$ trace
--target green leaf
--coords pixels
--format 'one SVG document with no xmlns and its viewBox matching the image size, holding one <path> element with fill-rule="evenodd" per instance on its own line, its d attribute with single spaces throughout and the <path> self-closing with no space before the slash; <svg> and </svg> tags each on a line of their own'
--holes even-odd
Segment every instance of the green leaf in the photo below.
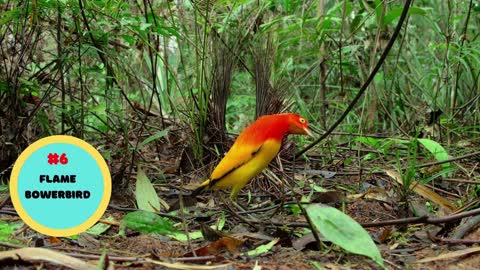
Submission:
<svg viewBox="0 0 480 270">
<path fill-rule="evenodd" d="M 19 10 L 15 9 L 7 11 L 2 11 L 1 15 L 0 16 L 0 26 L 4 26 L 3 25 L 8 23 L 12 20 L 18 18 L 20 14 Z"/>
<path fill-rule="evenodd" d="M 86 232 L 87 233 L 94 235 L 101 235 L 111 227 L 111 225 L 103 223 L 97 223 L 97 224 L 88 229 Z M 106 218 L 106 220 L 111 221 L 115 221 L 113 217 L 110 216 Z"/>
<path fill-rule="evenodd" d="M 138 208 L 142 210 L 153 212 L 160 210 L 160 201 L 158 196 L 153 186 L 143 170 L 139 167 L 137 175 L 135 194 Z"/>
<path fill-rule="evenodd" d="M 363 160 L 367 161 L 370 160 L 374 160 L 376 158 L 376 154 L 374 153 L 370 153 L 366 154 L 363 158 Z"/>
<path fill-rule="evenodd" d="M 11 235 L 18 229 L 23 226 L 24 222 L 19 222 L 9 223 L 4 221 L 0 221 L 0 242 L 8 242 L 18 244 L 22 244 L 21 242 L 15 239 L 10 238 Z"/>
<path fill-rule="evenodd" d="M 152 26 L 152 25 L 151 23 L 147 23 L 143 22 L 139 25 L 141 26 L 139 27 L 141 31 L 143 31 L 148 28 Z"/>
<path fill-rule="evenodd" d="M 271 249 L 279 240 L 280 239 L 276 238 L 269 242 L 269 243 L 262 245 L 259 246 L 253 250 L 247 252 L 246 255 L 249 256 L 253 257 L 261 255 L 270 251 Z"/>
<path fill-rule="evenodd" d="M 435 158 L 439 161 L 447 160 L 448 158 L 448 154 L 446 150 L 440 144 L 435 141 L 428 139 L 420 138 L 422 139 L 418 139 L 418 140 L 427 150 L 433 154 Z M 449 167 L 451 163 L 444 163 L 446 164 L 442 164 L 442 167 Z"/>
<path fill-rule="evenodd" d="M 439 171 L 432 174 L 426 178 L 422 179 L 421 183 L 424 184 L 429 183 L 435 179 L 442 176 L 447 175 L 456 171 L 458 168 L 454 166 L 449 166 L 451 167 L 441 168 L 443 169 Z"/>
<path fill-rule="evenodd" d="M 328 191 L 328 190 L 320 186 L 313 184 L 312 187 L 315 192 L 318 192 L 323 193 Z"/>
<path fill-rule="evenodd" d="M 356 32 L 357 28 L 359 27 L 363 20 L 365 16 L 365 14 L 364 12 L 360 12 L 356 14 L 350 25 L 350 32 Z"/>
<path fill-rule="evenodd" d="M 126 43 L 127 42 L 130 46 L 134 44 L 135 44 L 136 40 L 137 40 L 134 36 L 123 34 L 121 35 L 120 35 Z"/>
<path fill-rule="evenodd" d="M 171 126 L 154 134 L 150 136 L 140 143 L 139 143 L 137 148 L 139 148 L 139 149 L 151 142 L 158 139 L 166 136 L 171 129 L 173 127 Z"/>
<path fill-rule="evenodd" d="M 381 254 L 368 233 L 367 233 L 363 227 L 350 217 L 335 208 L 319 204 L 313 204 L 306 207 L 306 211 L 313 224 L 316 228 L 326 239 L 350 252 L 366 256 L 370 258 L 381 266 L 385 268 Z"/>
<path fill-rule="evenodd" d="M 203 236 L 201 232 L 202 231 L 196 231 L 188 233 L 188 238 L 187 235 L 184 233 L 179 231 L 174 233 L 168 234 L 168 236 L 178 241 L 183 242 L 187 242 L 189 238 L 190 240 L 201 239 Z"/>
<path fill-rule="evenodd" d="M 391 147 L 395 144 L 395 140 L 387 139 L 382 143 L 379 150 L 384 154 L 387 155 L 389 152 Z"/>
<path fill-rule="evenodd" d="M 403 7 L 395 7 L 386 14 L 383 20 L 383 26 L 385 26 L 391 23 L 396 19 L 399 18 L 403 10 Z M 427 13 L 424 9 L 416 7 L 410 7 L 408 11 L 409 16 L 410 15 L 415 14 L 420 15 L 424 15 Z"/>
<path fill-rule="evenodd" d="M 310 263 L 313 264 L 311 265 L 315 267 L 315 269 L 320 270 L 325 270 L 327 269 L 323 267 L 316 261 L 311 260 Z"/>
<path fill-rule="evenodd" d="M 174 27 L 158 26 L 154 26 L 153 29 L 154 32 L 166 37 L 174 36 L 178 38 L 181 38 L 181 36 L 178 32 Z"/>
<path fill-rule="evenodd" d="M 374 138 L 370 137 L 358 137 L 354 140 L 356 141 L 365 144 L 365 145 L 377 148 L 380 144 L 378 140 Z"/>
<path fill-rule="evenodd" d="M 167 235 L 178 241 L 185 242 L 187 242 L 188 239 L 192 240 L 204 238 L 201 231 L 196 231 L 188 233 L 188 237 L 187 236 L 184 232 L 179 232 Z M 224 213 L 222 213 L 222 217 L 218 220 L 216 225 L 213 225 L 209 227 L 215 230 L 222 230 L 225 224 L 226 218 Z"/>
<path fill-rule="evenodd" d="M 169 219 L 160 217 L 160 216 L 154 213 L 140 210 L 125 215 L 122 221 L 120 231 L 124 233 L 125 228 L 127 228 L 138 231 L 144 233 L 158 234 L 162 235 L 175 234 L 180 231 L 176 230 Z"/>
</svg>

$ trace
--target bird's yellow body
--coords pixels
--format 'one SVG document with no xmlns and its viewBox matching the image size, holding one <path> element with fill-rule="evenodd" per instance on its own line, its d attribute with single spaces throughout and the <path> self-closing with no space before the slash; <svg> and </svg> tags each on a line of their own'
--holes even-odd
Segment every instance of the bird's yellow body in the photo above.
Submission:
<svg viewBox="0 0 480 270">
<path fill-rule="evenodd" d="M 222 175 L 235 165 L 230 162 L 224 162 L 219 164 L 211 175 L 211 179 L 222 178 L 216 184 L 212 185 L 211 189 L 226 189 L 231 188 L 231 199 L 235 200 L 240 190 L 254 177 L 263 171 L 278 153 L 281 147 L 281 142 L 272 139 L 265 141 L 257 152 L 249 159 L 245 159 L 243 164 L 241 165 L 222 177 Z M 202 187 L 210 185 L 211 180 L 207 178 L 200 186 Z M 225 159 L 228 161 L 238 161 L 238 159 Z"/>
</svg>

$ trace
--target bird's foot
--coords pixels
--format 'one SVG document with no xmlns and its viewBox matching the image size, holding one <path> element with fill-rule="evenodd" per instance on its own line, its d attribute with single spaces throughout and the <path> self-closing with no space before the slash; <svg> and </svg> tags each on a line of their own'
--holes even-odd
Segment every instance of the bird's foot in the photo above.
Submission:
<svg viewBox="0 0 480 270">
<path fill-rule="evenodd" d="M 238 209 L 243 212 L 246 212 L 248 208 L 249 207 L 246 207 L 239 203 L 235 201 L 231 200 L 232 205 L 233 205 Z"/>
</svg>

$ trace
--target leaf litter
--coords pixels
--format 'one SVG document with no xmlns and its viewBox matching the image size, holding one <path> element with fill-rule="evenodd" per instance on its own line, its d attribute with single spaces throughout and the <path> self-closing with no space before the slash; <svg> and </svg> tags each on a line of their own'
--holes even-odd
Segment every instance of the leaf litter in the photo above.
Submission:
<svg viewBox="0 0 480 270">
<path fill-rule="evenodd" d="M 291 163 L 282 158 L 282 171 L 274 161 L 269 169 L 278 178 L 271 182 L 268 174 L 260 175 L 239 194 L 239 205 L 246 206 L 245 210 L 235 209 L 235 213 L 230 212 L 218 198 L 229 196 L 224 192 L 208 193 L 200 197 L 198 204 L 182 212 L 165 213 L 165 205 L 177 200 L 179 193 L 189 193 L 181 187 L 197 182 L 210 168 L 180 173 L 179 151 L 166 153 L 169 159 L 157 159 L 157 140 L 147 142 L 142 153 L 149 164 L 144 164 L 130 184 L 137 187 L 135 195 L 119 204 L 114 199 L 101 221 L 84 234 L 70 238 L 60 238 L 57 243 L 45 236 L 37 236 L 43 241 L 30 241 L 34 232 L 28 228 L 19 226 L 17 221 L 9 221 L 11 214 L 1 214 L 3 231 L 1 242 L 5 250 L 24 252 L 21 247 L 45 247 L 55 252 L 46 254 L 33 249 L 19 260 L 31 265 L 42 265 L 47 269 L 54 269 L 58 266 L 69 267 L 66 263 L 80 263 L 81 267 L 97 266 L 102 258 L 109 261 L 112 267 L 124 269 L 155 269 L 159 267 L 180 269 L 382 269 L 381 261 L 387 269 L 452 269 L 456 266 L 468 267 L 479 263 L 478 243 L 460 242 L 479 238 L 471 236 L 479 231 L 468 232 L 456 245 L 438 241 L 451 237 L 457 227 L 467 221 L 469 217 L 435 225 L 418 223 L 371 227 L 365 228 L 361 244 L 348 243 L 348 239 L 357 238 L 357 234 L 349 231 L 345 221 L 336 221 L 326 214 L 316 226 L 320 233 L 320 248 L 302 209 L 314 211 L 316 203 L 322 203 L 324 208 L 348 215 L 358 224 L 372 223 L 414 217 L 415 213 L 409 204 L 405 209 L 400 195 L 401 175 L 393 157 L 388 163 L 375 158 L 364 161 L 361 170 L 342 156 L 356 156 L 360 152 L 352 151 L 332 158 L 343 161 L 330 166 L 322 166 L 315 161 Z M 472 175 L 478 175 L 479 167 L 474 159 L 459 160 L 463 170 L 456 170 L 447 176 L 443 175 L 425 186 L 421 179 L 429 178 L 427 170 L 418 170 L 409 200 L 423 206 L 431 217 L 442 217 L 475 200 L 471 195 L 475 184 L 454 179 L 470 180 Z M 0 252 L 0 262 L 11 261 L 13 253 Z M 430 144 L 428 151 L 438 151 L 432 155 L 446 155 L 434 144 Z M 458 193 L 462 201 L 450 196 L 444 192 Z M 433 162 L 425 154 L 421 162 Z M 162 147 L 168 151 L 177 151 L 175 147 Z M 202 236 L 208 231 L 217 237 Z M 336 236 L 347 237 L 347 240 L 335 240 Z M 253 222 L 257 230 L 248 225 L 246 221 Z M 337 232 L 327 232 L 331 225 Z M 57 253 L 69 256 L 55 258 Z M 10 210 L 12 206 L 6 205 L 3 210 Z M 474 210 L 478 203 L 468 208 Z M 35 259 L 42 253 L 42 260 Z M 449 212 L 439 211 L 446 207 Z M 345 244 L 354 246 L 346 249 Z"/>
</svg>

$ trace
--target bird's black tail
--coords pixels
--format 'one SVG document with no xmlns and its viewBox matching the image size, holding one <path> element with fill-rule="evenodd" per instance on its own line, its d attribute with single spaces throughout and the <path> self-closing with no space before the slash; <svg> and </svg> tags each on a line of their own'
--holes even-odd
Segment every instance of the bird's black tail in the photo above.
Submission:
<svg viewBox="0 0 480 270">
<path fill-rule="evenodd" d="M 204 186 L 200 186 L 194 190 L 192 192 L 190 196 L 193 197 L 195 197 L 199 195 L 208 189 L 209 185 L 202 185 Z"/>
<path fill-rule="evenodd" d="M 202 193 L 208 189 L 209 185 L 202 185 L 204 186 L 199 186 L 199 187 L 192 191 L 190 195 L 186 195 L 182 197 L 183 201 L 183 206 L 186 207 L 192 206 L 196 204 L 196 202 L 197 202 L 195 198 Z M 169 212 L 172 211 L 180 209 L 180 199 L 178 199 L 172 204 L 168 210 Z"/>
</svg>

